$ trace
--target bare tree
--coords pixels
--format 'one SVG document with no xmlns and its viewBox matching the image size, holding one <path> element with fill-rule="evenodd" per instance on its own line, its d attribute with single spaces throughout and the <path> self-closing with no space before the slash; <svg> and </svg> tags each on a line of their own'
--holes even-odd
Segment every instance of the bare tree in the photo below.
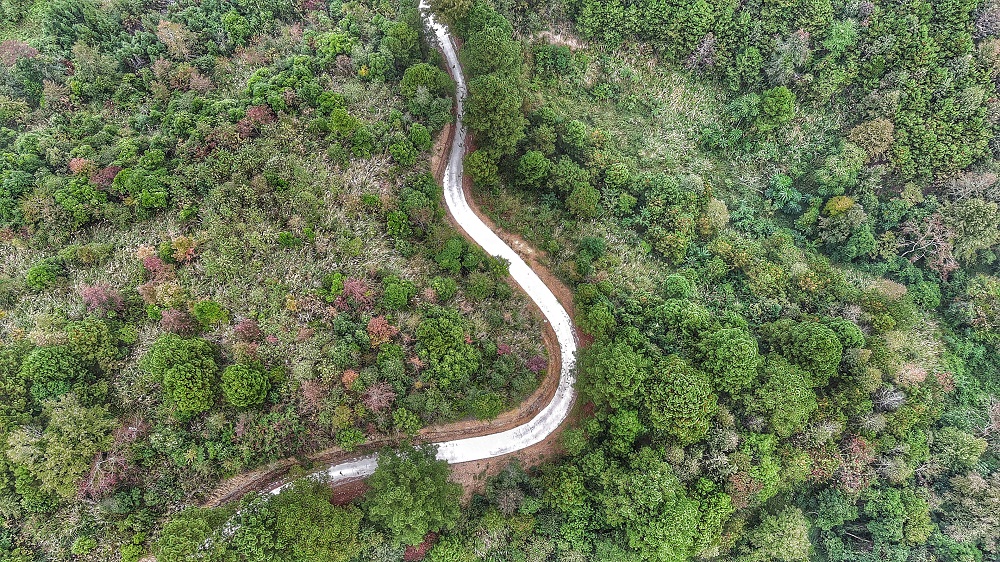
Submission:
<svg viewBox="0 0 1000 562">
<path fill-rule="evenodd" d="M 374 412 L 380 412 L 390 407 L 396 398 L 396 394 L 391 385 L 387 382 L 382 381 L 374 384 L 369 387 L 362 393 L 361 398 L 362 403 L 370 410 Z"/>
<path fill-rule="evenodd" d="M 960 267 L 954 255 L 954 242 L 956 235 L 954 228 L 947 224 L 941 213 L 935 213 L 926 219 L 922 225 L 918 225 L 911 221 L 903 225 L 899 243 L 900 255 L 906 257 L 912 262 L 916 262 L 922 259 L 928 267 L 938 273 L 942 280 L 946 280 L 951 272 Z"/>
<path fill-rule="evenodd" d="M 875 406 L 884 411 L 894 411 L 899 409 L 905 402 L 906 397 L 905 393 L 890 386 L 881 388 L 873 393 L 873 402 Z"/>
<path fill-rule="evenodd" d="M 709 69 L 713 67 L 715 63 L 716 39 L 713 33 L 709 32 L 700 41 L 698 47 L 694 50 L 685 63 L 685 67 L 689 70 L 698 71 Z"/>
</svg>

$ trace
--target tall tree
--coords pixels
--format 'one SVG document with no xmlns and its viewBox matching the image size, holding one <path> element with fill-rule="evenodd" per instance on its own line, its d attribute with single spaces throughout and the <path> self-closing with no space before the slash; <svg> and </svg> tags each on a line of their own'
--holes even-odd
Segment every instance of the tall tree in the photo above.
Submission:
<svg viewBox="0 0 1000 562">
<path fill-rule="evenodd" d="M 460 515 L 459 502 L 462 490 L 459 485 L 448 480 L 449 472 L 447 462 L 435 459 L 436 447 L 426 445 L 416 448 L 410 446 L 380 453 L 376 472 L 367 480 L 370 488 L 361 503 L 369 519 L 389 532 L 394 542 L 412 545 L 419 544 L 427 533 L 453 528 Z"/>
</svg>

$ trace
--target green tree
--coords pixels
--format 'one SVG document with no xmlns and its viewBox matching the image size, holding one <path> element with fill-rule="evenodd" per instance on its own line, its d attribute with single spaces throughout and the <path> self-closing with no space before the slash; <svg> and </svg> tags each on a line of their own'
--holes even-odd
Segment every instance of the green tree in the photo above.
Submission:
<svg viewBox="0 0 1000 562">
<path fill-rule="evenodd" d="M 567 207 L 574 216 L 583 219 L 588 219 L 596 217 L 599 213 L 600 197 L 600 193 L 596 188 L 589 184 L 581 184 L 574 188 L 566 200 Z"/>
<path fill-rule="evenodd" d="M 223 393 L 229 403 L 237 407 L 245 407 L 257 405 L 263 402 L 270 387 L 270 382 L 265 373 L 253 366 L 242 364 L 229 365 L 223 372 L 221 385 Z"/>
<path fill-rule="evenodd" d="M 934 432 L 931 442 L 932 448 L 932 458 L 943 467 L 953 473 L 960 473 L 974 468 L 987 449 L 988 445 L 986 439 L 972 435 L 955 427 L 947 426 Z"/>
<path fill-rule="evenodd" d="M 473 0 L 431 0 L 430 5 L 435 14 L 439 14 L 445 23 L 452 26 L 463 20 L 473 4 Z"/>
<path fill-rule="evenodd" d="M 152 549 L 157 558 L 158 562 L 190 562 L 215 529 L 225 523 L 231 513 L 228 509 L 214 509 L 188 508 L 174 516 L 164 525 L 159 537 Z"/>
<path fill-rule="evenodd" d="M 398 450 L 386 451 L 379 454 L 378 467 L 368 481 L 370 488 L 361 502 L 369 520 L 387 531 L 395 542 L 412 545 L 419 544 L 427 533 L 453 528 L 460 515 L 459 502 L 462 487 L 448 480 L 449 472 L 447 462 L 435 459 L 436 449 L 432 446 L 422 446 L 418 448 L 408 446 Z"/>
<path fill-rule="evenodd" d="M 86 367 L 72 352 L 68 346 L 46 346 L 36 348 L 25 357 L 21 365 L 20 375 L 22 379 L 30 382 L 30 393 L 36 400 L 41 401 L 58 397 L 72 390 L 85 391 L 85 386 L 92 378 Z"/>
<path fill-rule="evenodd" d="M 517 181 L 520 186 L 527 188 L 539 188 L 547 178 L 549 173 L 550 163 L 543 153 L 536 151 L 527 151 L 518 161 L 516 172 Z"/>
<path fill-rule="evenodd" d="M 232 545 L 247 561 L 262 562 L 273 560 L 283 562 L 346 562 L 357 556 L 361 549 L 358 533 L 363 512 L 354 505 L 339 507 L 331 503 L 332 491 L 326 483 L 307 478 L 295 481 L 274 497 L 250 499 L 251 507 L 237 516 L 236 523 L 239 527 L 231 539 Z"/>
<path fill-rule="evenodd" d="M 772 354 L 766 357 L 763 370 L 763 384 L 754 389 L 753 396 L 746 401 L 746 409 L 748 413 L 762 416 L 767 420 L 772 431 L 782 437 L 787 437 L 803 428 L 811 415 L 818 407 L 815 393 L 810 386 L 808 374 L 778 355 Z"/>
<path fill-rule="evenodd" d="M 760 132 L 768 132 L 788 122 L 795 116 L 795 96 L 786 86 L 779 86 L 764 92 L 761 98 L 760 113 L 754 124 Z"/>
<path fill-rule="evenodd" d="M 212 347 L 206 341 L 196 338 L 185 339 L 174 334 L 164 334 L 158 338 L 140 364 L 145 371 L 161 379 L 168 400 L 173 407 L 175 416 L 181 421 L 185 421 L 210 408 L 214 401 L 217 368 Z"/>
<path fill-rule="evenodd" d="M 462 388 L 480 367 L 480 352 L 476 347 L 466 341 L 467 329 L 458 312 L 452 309 L 436 308 L 419 324 L 416 331 L 418 356 L 428 364 L 425 374 L 435 381 L 443 388 Z"/>
<path fill-rule="evenodd" d="M 661 562 L 684 562 L 692 558 L 699 522 L 698 502 L 688 496 L 669 464 L 651 449 L 643 448 L 630 459 L 628 470 L 608 470 L 600 479 L 607 484 L 595 496 L 596 509 L 606 525 L 623 533 L 629 546 L 640 559 Z"/>
<path fill-rule="evenodd" d="M 816 509 L 817 516 L 814 521 L 817 528 L 825 531 L 829 531 L 848 522 L 856 520 L 859 514 L 855 501 L 847 496 L 844 492 L 837 488 L 825 488 L 815 495 Z"/>
<path fill-rule="evenodd" d="M 526 120 L 522 112 L 523 97 L 514 77 L 489 74 L 472 79 L 469 83 L 469 97 L 466 107 L 466 120 L 471 131 L 475 133 L 483 148 L 501 155 L 508 155 L 514 152 L 518 144 L 525 136 L 524 131 Z"/>
<path fill-rule="evenodd" d="M 460 53 L 465 71 L 471 76 L 480 76 L 492 73 L 516 77 L 520 73 L 522 54 L 521 45 L 512 39 L 512 31 L 509 24 L 498 26 L 488 25 L 470 34 Z"/>
<path fill-rule="evenodd" d="M 771 348 L 779 352 L 792 363 L 802 368 L 809 374 L 811 386 L 818 387 L 826 386 L 830 378 L 835 375 L 842 358 L 843 346 L 835 331 L 822 324 L 808 321 L 796 322 L 787 319 L 784 319 L 762 326 L 761 331 L 763 338 Z"/>
<path fill-rule="evenodd" d="M 692 367 L 677 355 L 670 355 L 659 363 L 643 384 L 644 412 L 653 429 L 676 439 L 684 446 L 700 441 L 708 431 L 712 417 L 717 409 L 717 399 L 712 390 L 708 375 Z"/>
<path fill-rule="evenodd" d="M 748 331 L 736 328 L 726 328 L 707 334 L 699 344 L 700 368 L 711 375 L 714 388 L 737 397 L 741 392 L 754 384 L 761 361 L 756 340 Z"/>
<path fill-rule="evenodd" d="M 583 390 L 599 405 L 607 406 L 614 409 L 634 403 L 634 396 L 649 375 L 651 362 L 643 353 L 622 337 L 614 340 L 599 339 L 580 352 L 580 367 Z"/>
<path fill-rule="evenodd" d="M 810 549 L 809 532 L 809 523 L 800 508 L 789 506 L 775 515 L 765 514 L 757 527 L 746 534 L 746 543 L 742 548 L 743 555 L 738 558 L 741 562 L 775 561 L 786 562 L 804 562 L 809 560 Z"/>
<path fill-rule="evenodd" d="M 44 429 L 40 434 L 27 428 L 14 431 L 8 439 L 7 456 L 15 463 L 24 467 L 41 482 L 41 489 L 68 499 L 76 495 L 78 480 L 89 470 L 95 454 L 106 451 L 112 442 L 111 432 L 117 425 L 117 421 L 101 406 L 89 408 L 82 405 L 73 394 L 66 394 L 54 401 L 46 402 L 42 416 L 48 419 Z"/>
</svg>

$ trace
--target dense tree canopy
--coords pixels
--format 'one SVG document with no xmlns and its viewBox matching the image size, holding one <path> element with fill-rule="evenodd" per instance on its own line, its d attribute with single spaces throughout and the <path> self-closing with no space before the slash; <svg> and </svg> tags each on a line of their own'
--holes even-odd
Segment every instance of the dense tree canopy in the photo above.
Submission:
<svg viewBox="0 0 1000 562">
<path fill-rule="evenodd" d="M 454 527 L 459 515 L 458 499 L 461 493 L 461 487 L 449 481 L 447 463 L 436 459 L 433 446 L 418 447 L 380 453 L 377 471 L 368 481 L 370 488 L 363 501 L 363 507 L 372 521 L 389 532 L 392 540 L 410 545 L 419 544 L 428 532 L 436 532 Z"/>
</svg>

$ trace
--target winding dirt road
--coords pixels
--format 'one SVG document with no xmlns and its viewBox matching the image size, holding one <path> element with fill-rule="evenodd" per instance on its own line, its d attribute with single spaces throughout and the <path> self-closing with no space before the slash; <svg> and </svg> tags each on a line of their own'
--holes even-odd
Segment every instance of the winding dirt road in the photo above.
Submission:
<svg viewBox="0 0 1000 562">
<path fill-rule="evenodd" d="M 559 427 L 569 414 L 575 398 L 574 386 L 577 345 L 573 323 L 569 314 L 540 276 L 477 215 L 468 203 L 463 186 L 463 160 L 465 155 L 467 130 L 463 121 L 467 86 L 454 43 L 447 27 L 435 21 L 426 0 L 421 0 L 419 8 L 423 18 L 434 34 L 456 84 L 455 132 L 443 176 L 444 195 L 447 207 L 458 226 L 476 243 L 488 253 L 508 260 L 510 276 L 538 307 L 556 335 L 561 357 L 561 367 L 558 386 L 550 402 L 533 418 L 525 424 L 498 433 L 434 443 L 438 448 L 437 457 L 452 464 L 488 459 L 519 451 L 541 442 Z M 313 475 L 325 477 L 332 484 L 371 475 L 377 466 L 376 456 L 370 455 L 337 464 Z M 286 484 L 270 490 L 276 495 Z"/>
</svg>

